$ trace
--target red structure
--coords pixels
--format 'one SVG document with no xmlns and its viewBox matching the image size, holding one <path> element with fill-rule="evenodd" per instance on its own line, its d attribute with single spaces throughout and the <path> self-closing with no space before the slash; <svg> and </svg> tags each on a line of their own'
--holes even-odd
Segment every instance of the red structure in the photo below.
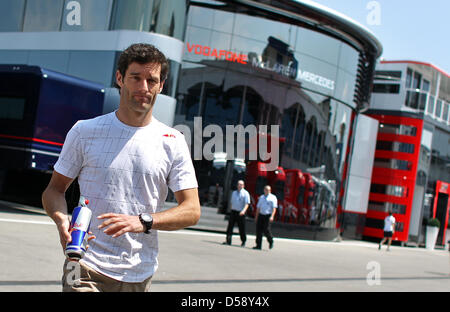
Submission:
<svg viewBox="0 0 450 312">
<path fill-rule="evenodd" d="M 256 211 L 256 206 L 258 197 L 264 193 L 264 186 L 268 184 L 268 172 L 266 169 L 266 164 L 262 162 L 256 161 L 252 161 L 247 164 L 247 169 L 246 173 L 245 182 L 246 188 L 250 195 L 251 199 L 251 204 L 252 210 L 251 215 L 254 216 Z"/>
<path fill-rule="evenodd" d="M 277 197 L 278 203 L 278 208 L 276 213 L 275 218 L 277 221 L 281 220 L 282 215 L 282 211 L 285 205 L 284 202 L 284 191 L 285 187 L 286 175 L 285 171 L 282 167 L 278 167 L 276 170 L 270 171 L 268 173 L 268 183 L 271 187 L 272 193 Z"/>
<path fill-rule="evenodd" d="M 284 193 L 284 207 L 281 218 L 282 222 L 291 223 L 298 223 L 300 214 L 304 209 L 304 199 L 306 183 L 304 175 L 301 170 L 297 169 L 286 169 L 286 181 Z"/>
<path fill-rule="evenodd" d="M 393 239 L 404 242 L 408 241 L 409 226 L 416 180 L 423 124 L 423 120 L 409 117 L 380 114 L 370 114 L 369 116 L 376 119 L 380 122 L 372 178 L 368 209 L 366 216 L 366 224 L 362 235 L 383 238 L 383 222 L 388 213 L 391 209 L 396 220 L 396 228 Z M 400 160 L 401 166 L 397 165 Z"/>
<path fill-rule="evenodd" d="M 436 189 L 435 198 L 433 206 L 433 218 L 437 218 L 440 220 L 446 220 L 443 222 L 441 221 L 441 224 L 438 236 L 437 243 L 440 244 L 445 245 L 446 239 L 446 231 L 448 224 L 450 207 L 450 203 L 449 199 L 450 195 L 450 184 L 442 181 L 437 181 L 436 185 Z"/>
</svg>

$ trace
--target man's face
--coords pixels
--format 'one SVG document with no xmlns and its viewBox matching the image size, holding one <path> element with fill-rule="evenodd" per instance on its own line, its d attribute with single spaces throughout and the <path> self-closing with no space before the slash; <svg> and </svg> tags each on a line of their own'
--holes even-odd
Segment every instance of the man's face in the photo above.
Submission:
<svg viewBox="0 0 450 312">
<path fill-rule="evenodd" d="M 264 189 L 264 193 L 266 196 L 270 193 L 271 189 L 270 187 L 266 186 Z"/>
<path fill-rule="evenodd" d="M 155 102 L 157 96 L 162 90 L 165 81 L 160 82 L 161 65 L 158 63 L 149 63 L 141 64 L 134 62 L 129 65 L 124 77 L 117 70 L 116 75 L 117 84 L 121 87 L 121 102 L 129 109 L 136 112 L 145 113 L 151 110 Z"/>
<path fill-rule="evenodd" d="M 244 187 L 244 183 L 242 182 L 238 182 L 237 187 L 238 191 L 239 191 Z"/>
</svg>

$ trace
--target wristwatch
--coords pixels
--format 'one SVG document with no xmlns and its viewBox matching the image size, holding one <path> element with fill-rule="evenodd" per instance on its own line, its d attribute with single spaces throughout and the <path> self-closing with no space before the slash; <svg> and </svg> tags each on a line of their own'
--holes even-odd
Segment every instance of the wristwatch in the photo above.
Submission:
<svg viewBox="0 0 450 312">
<path fill-rule="evenodd" d="M 153 222 L 153 218 L 151 214 L 143 213 L 139 215 L 139 219 L 140 221 L 144 226 L 144 233 L 149 234 L 150 230 L 152 227 Z"/>
</svg>

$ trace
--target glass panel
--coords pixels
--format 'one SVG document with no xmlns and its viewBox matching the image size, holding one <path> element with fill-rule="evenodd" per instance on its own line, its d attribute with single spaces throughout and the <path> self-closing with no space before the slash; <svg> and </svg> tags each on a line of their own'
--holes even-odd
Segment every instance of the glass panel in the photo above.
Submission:
<svg viewBox="0 0 450 312">
<path fill-rule="evenodd" d="M 186 120 L 193 120 L 193 116 L 194 117 L 199 115 L 200 103 L 200 99 L 202 92 L 202 80 L 197 79 L 196 81 L 193 81 L 193 77 L 203 77 L 203 67 L 190 67 L 189 64 L 184 62 L 182 65 L 182 72 L 180 76 L 180 87 L 178 90 L 178 98 L 181 103 L 181 107 L 179 110 L 180 114 L 183 115 Z M 195 71 L 191 76 L 190 71 Z"/>
<path fill-rule="evenodd" d="M 112 29 L 126 29 L 144 31 L 148 31 L 150 28 L 152 14 L 153 0 L 116 0 L 114 6 L 114 11 L 112 21 Z"/>
<path fill-rule="evenodd" d="M 429 95 L 428 103 L 428 107 L 427 111 L 429 114 L 433 114 L 434 112 L 435 101 L 435 97 L 431 95 Z"/>
<path fill-rule="evenodd" d="M 430 83 L 429 81 L 424 79 L 422 83 L 422 90 L 428 92 L 430 89 Z"/>
<path fill-rule="evenodd" d="M 427 97 L 427 93 L 420 93 L 419 98 L 419 104 L 418 109 L 422 111 L 426 110 L 425 109 Z"/>
<path fill-rule="evenodd" d="M 411 88 L 412 78 L 412 70 L 408 68 L 407 71 L 406 84 L 406 88 Z"/>
<path fill-rule="evenodd" d="M 422 75 L 416 72 L 414 72 L 413 84 L 412 87 L 414 89 L 420 89 L 421 81 L 421 79 Z"/>
<path fill-rule="evenodd" d="M 281 124 L 280 135 L 286 139 L 284 146 L 284 153 L 289 154 L 290 156 L 292 149 L 293 137 L 296 117 L 298 104 L 296 103 L 289 108 L 287 109 L 283 112 L 283 118 Z"/>
<path fill-rule="evenodd" d="M 294 159 L 299 160 L 300 160 L 301 153 L 303 145 L 304 136 L 304 132 L 306 123 L 305 118 L 305 114 L 302 106 L 299 106 L 298 120 L 297 121 L 295 136 L 294 141 L 294 156 L 293 154 Z"/>
<path fill-rule="evenodd" d="M 394 71 L 380 70 L 376 70 L 375 73 L 374 79 L 379 80 L 398 81 L 401 79 L 402 73 L 401 71 Z"/>
<path fill-rule="evenodd" d="M 65 31 L 78 31 L 97 30 L 101 31 L 109 29 L 109 22 L 111 14 L 112 0 L 81 0 L 75 1 L 69 0 L 65 0 L 63 20 L 61 29 Z"/>
<path fill-rule="evenodd" d="M 344 70 L 353 75 L 356 73 L 359 60 L 359 52 L 352 47 L 344 43 L 342 43 L 341 48 L 339 62 L 339 67 Z"/>
<path fill-rule="evenodd" d="M 52 70 L 63 73 L 66 73 L 69 60 L 69 51 L 33 51 L 33 50 L 29 52 L 29 57 L 28 64 L 33 65 L 37 65 L 47 69 Z"/>
<path fill-rule="evenodd" d="M 399 135 L 403 135 L 416 136 L 417 130 L 417 128 L 413 126 L 404 125 L 398 124 L 394 124 L 380 123 L 379 126 L 379 132 L 382 133 L 390 133 Z"/>
<path fill-rule="evenodd" d="M 23 120 L 24 116 L 25 105 L 26 99 L 22 98 L 0 97 L 0 119 L 17 120 Z"/>
<path fill-rule="evenodd" d="M 63 0 L 48 0 L 44 1 L 40 0 L 27 0 L 25 12 L 24 29 L 22 30 L 26 32 L 41 31 L 56 31 L 60 30 L 61 21 L 63 9 Z"/>
<path fill-rule="evenodd" d="M 187 11 L 186 2 L 188 1 L 172 0 L 154 0 L 154 4 L 152 13 L 151 18 L 152 16 L 150 31 L 170 36 L 182 40 L 184 39 L 184 34 L 186 23 L 186 15 Z"/>
<path fill-rule="evenodd" d="M 419 94 L 421 93 L 414 91 L 407 91 L 405 103 L 405 106 L 410 107 L 416 109 L 419 107 Z"/>
<path fill-rule="evenodd" d="M 438 99 L 436 104 L 436 108 L 435 115 L 437 118 L 441 118 L 442 108 L 443 101 L 439 99 Z"/>
<path fill-rule="evenodd" d="M 444 108 L 442 118 L 445 122 L 446 121 L 448 120 L 449 110 L 449 105 L 448 103 L 444 103 Z"/>
<path fill-rule="evenodd" d="M 376 149 L 379 150 L 384 150 L 388 151 L 401 152 L 413 154 L 414 152 L 414 144 L 405 143 L 401 142 L 385 141 L 377 141 Z"/>
<path fill-rule="evenodd" d="M 24 11 L 25 4 L 25 0 L 2 0 L 0 3 L 2 9 L 0 11 L 0 32 L 9 32 L 22 31 Z"/>
<path fill-rule="evenodd" d="M 245 100 L 242 124 L 245 127 L 251 124 L 261 124 L 261 117 L 262 119 L 261 112 L 260 108 L 263 103 L 263 99 L 261 95 L 251 88 L 248 87 L 246 90 Z"/>
<path fill-rule="evenodd" d="M 68 74 L 85 79 L 100 83 L 106 86 L 113 86 L 115 52 L 111 51 L 72 51 L 70 54 L 70 59 L 68 67 Z M 98 70 L 91 70 L 94 68 Z"/>
<path fill-rule="evenodd" d="M 373 93 L 386 93 L 397 94 L 399 93 L 400 85 L 396 84 L 383 84 L 375 83 L 373 86 Z"/>
<path fill-rule="evenodd" d="M 335 65 L 340 64 L 342 68 L 350 71 L 355 69 L 350 67 L 352 62 L 352 53 L 348 54 L 346 48 L 343 55 L 340 63 L 338 58 L 340 54 L 339 51 L 341 48 L 341 42 L 335 39 L 311 30 L 302 28 L 297 28 L 297 35 L 295 49 L 296 51 L 322 60 Z"/>
<path fill-rule="evenodd" d="M 386 168 L 402 170 L 411 170 L 412 168 L 412 163 L 409 161 L 394 159 L 375 158 L 373 166 L 379 168 Z"/>
<path fill-rule="evenodd" d="M 386 212 L 391 211 L 395 214 L 405 214 L 406 212 L 406 205 L 396 204 L 388 202 L 383 202 L 369 201 L 369 204 L 368 209 L 372 211 L 377 211 Z"/>
<path fill-rule="evenodd" d="M 248 38 L 259 41 L 265 43 L 267 42 L 270 36 L 274 37 L 282 41 L 291 46 L 293 46 L 295 38 L 295 26 L 278 22 L 242 14 L 236 14 L 235 21 L 235 33 L 236 33 L 243 37 Z"/>
<path fill-rule="evenodd" d="M 406 196 L 406 187 L 400 186 L 390 185 L 386 185 L 373 183 L 372 182 L 370 191 L 371 193 L 375 193 L 387 195 L 399 197 L 403 197 Z"/>
</svg>

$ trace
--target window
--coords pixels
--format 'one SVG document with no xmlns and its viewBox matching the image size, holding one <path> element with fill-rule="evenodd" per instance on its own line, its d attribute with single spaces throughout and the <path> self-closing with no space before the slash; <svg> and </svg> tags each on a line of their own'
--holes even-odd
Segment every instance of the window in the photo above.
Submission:
<svg viewBox="0 0 450 312">
<path fill-rule="evenodd" d="M 406 187 L 401 186 L 389 185 L 385 185 L 372 183 L 370 191 L 371 193 L 375 193 L 387 195 L 399 197 L 404 197 L 406 194 Z"/>
<path fill-rule="evenodd" d="M 430 82 L 427 80 L 423 79 L 422 84 L 422 90 L 426 92 L 429 92 L 430 90 Z"/>
<path fill-rule="evenodd" d="M 445 122 L 446 121 L 448 120 L 449 110 L 449 103 L 445 103 L 445 101 L 443 104 L 444 106 L 442 118 Z"/>
<path fill-rule="evenodd" d="M 432 114 L 434 113 L 435 103 L 435 97 L 431 95 L 429 95 L 428 104 L 427 112 L 428 114 Z"/>
<path fill-rule="evenodd" d="M 443 101 L 440 99 L 438 99 L 436 103 L 436 106 L 435 115 L 437 118 L 441 118 L 442 108 Z"/>
<path fill-rule="evenodd" d="M 45 1 L 37 0 L 29 0 L 26 2 L 25 17 L 23 31 L 27 32 L 40 31 L 60 31 L 61 20 L 63 9 L 63 0 L 49 0 Z"/>
<path fill-rule="evenodd" d="M 391 211 L 395 214 L 405 214 L 406 212 L 406 205 L 396 204 L 388 202 L 369 201 L 369 203 L 368 210 L 386 212 Z"/>
<path fill-rule="evenodd" d="M 373 86 L 373 93 L 386 93 L 397 94 L 399 93 L 400 85 L 398 84 L 383 84 L 375 83 Z"/>
<path fill-rule="evenodd" d="M 24 11 L 25 4 L 25 0 L 1 0 L 0 21 L 0 32 L 9 32 L 22 31 Z"/>
<path fill-rule="evenodd" d="M 411 88 L 412 76 L 412 70 L 408 68 L 407 71 L 406 84 L 406 88 Z"/>
<path fill-rule="evenodd" d="M 144 31 L 149 31 L 151 22 L 153 1 L 139 0 L 130 1 L 128 0 L 116 0 L 114 6 L 113 13 L 111 29 L 126 29 Z"/>
<path fill-rule="evenodd" d="M 375 71 L 375 74 L 374 79 L 379 80 L 400 81 L 399 80 L 401 79 L 402 73 L 401 71 Z"/>
<path fill-rule="evenodd" d="M 414 72 L 414 75 L 412 88 L 415 89 L 420 89 L 421 82 L 422 76 L 422 75 L 416 72 Z"/>
<path fill-rule="evenodd" d="M 0 100 L 0 119 L 17 120 L 23 120 L 24 116 L 25 104 L 26 100 L 23 98 L 1 97 Z"/>
<path fill-rule="evenodd" d="M 407 125 L 395 124 L 380 123 L 379 126 L 379 132 L 382 133 L 390 133 L 394 134 L 403 135 L 416 136 L 417 131 L 417 127 Z"/>
<path fill-rule="evenodd" d="M 411 170 L 412 166 L 412 162 L 403 160 L 396 159 L 376 158 L 375 158 L 373 166 L 379 168 L 387 168 L 401 170 Z"/>
<path fill-rule="evenodd" d="M 405 106 L 416 109 L 420 108 L 419 107 L 419 97 L 420 93 L 415 90 L 409 91 L 407 91 L 407 92 L 405 100 Z"/>
<path fill-rule="evenodd" d="M 413 154 L 414 152 L 414 144 L 405 143 L 401 142 L 385 141 L 377 141 L 376 148 L 378 150 L 382 150 L 407 153 Z"/>
</svg>

